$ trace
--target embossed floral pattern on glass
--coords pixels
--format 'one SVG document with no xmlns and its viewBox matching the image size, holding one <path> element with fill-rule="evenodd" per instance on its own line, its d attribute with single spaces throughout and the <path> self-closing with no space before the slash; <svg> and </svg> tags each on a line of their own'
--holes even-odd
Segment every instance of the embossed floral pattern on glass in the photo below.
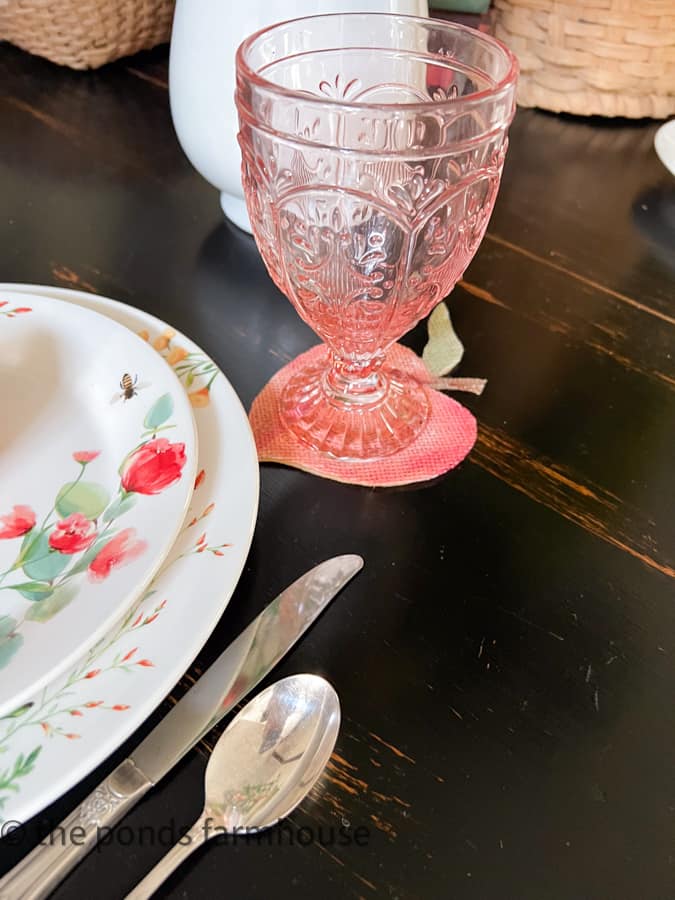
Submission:
<svg viewBox="0 0 675 900">
<path fill-rule="evenodd" d="M 445 297 L 463 273 L 482 240 L 496 198 L 507 144 L 506 131 L 513 115 L 517 66 L 512 55 L 498 42 L 477 32 L 451 24 L 391 15 L 349 14 L 315 17 L 274 26 L 245 41 L 237 56 L 237 88 L 243 180 L 254 236 L 272 279 L 327 345 L 325 362 L 290 379 L 282 399 L 283 420 L 298 438 L 318 450 L 343 459 L 371 459 L 389 455 L 409 444 L 426 424 L 429 406 L 425 387 L 385 365 L 386 349 Z"/>
</svg>

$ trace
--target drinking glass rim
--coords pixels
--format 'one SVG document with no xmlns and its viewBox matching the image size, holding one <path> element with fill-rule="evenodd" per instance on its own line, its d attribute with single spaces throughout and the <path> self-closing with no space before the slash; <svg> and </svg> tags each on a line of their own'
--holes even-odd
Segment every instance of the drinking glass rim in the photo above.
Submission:
<svg viewBox="0 0 675 900">
<path fill-rule="evenodd" d="M 337 12 L 291 18 L 264 27 L 253 33 L 241 43 L 236 52 L 236 70 L 257 86 L 277 96 L 292 100 L 300 100 L 304 103 L 328 105 L 335 108 L 357 112 L 372 110 L 386 112 L 398 110 L 414 113 L 438 109 L 464 107 L 488 98 L 494 98 L 516 84 L 519 68 L 517 56 L 499 39 L 469 26 L 437 19 L 386 12 Z M 284 87 L 258 74 L 245 60 L 245 55 L 253 44 L 264 35 L 288 24 L 305 21 L 338 18 L 379 18 L 400 19 L 449 31 L 465 33 L 500 51 L 510 64 L 505 76 L 493 86 L 458 97 L 439 100 L 388 103 L 361 101 L 346 101 L 329 97 L 313 97 L 302 91 Z"/>
</svg>

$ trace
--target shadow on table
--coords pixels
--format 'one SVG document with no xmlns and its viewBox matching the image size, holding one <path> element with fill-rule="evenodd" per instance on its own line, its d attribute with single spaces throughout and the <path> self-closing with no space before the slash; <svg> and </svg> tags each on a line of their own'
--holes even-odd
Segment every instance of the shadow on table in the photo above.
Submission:
<svg viewBox="0 0 675 900">
<path fill-rule="evenodd" d="M 650 248 L 656 257 L 673 271 L 675 271 L 675 186 L 654 186 L 638 196 L 635 201 L 632 208 L 632 217 L 633 223 L 643 239 L 649 244 Z"/>
</svg>

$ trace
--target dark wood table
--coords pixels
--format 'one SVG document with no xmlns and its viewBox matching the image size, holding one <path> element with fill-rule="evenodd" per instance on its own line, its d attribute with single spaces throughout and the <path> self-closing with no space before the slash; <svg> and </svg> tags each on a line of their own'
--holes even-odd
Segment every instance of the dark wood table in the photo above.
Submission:
<svg viewBox="0 0 675 900">
<path fill-rule="evenodd" d="M 452 298 L 453 320 L 468 349 L 459 373 L 490 380 L 482 398 L 461 397 L 480 419 L 479 439 L 467 462 L 435 483 L 385 491 L 344 486 L 281 467 L 263 466 L 259 522 L 244 576 L 222 621 L 195 664 L 199 673 L 276 593 L 311 565 L 338 552 L 357 551 L 367 566 L 274 675 L 309 670 L 327 675 L 340 693 L 345 719 L 326 780 L 292 818 L 294 828 L 315 828 L 311 844 L 241 842 L 201 849 L 160 892 L 166 897 L 439 898 L 495 900 L 664 900 L 675 896 L 675 185 L 652 151 L 654 124 L 574 119 L 521 110 L 515 120 L 503 184 L 487 238 Z M 69 285 L 106 294 L 157 314 L 191 336 L 220 364 L 247 406 L 281 364 L 316 341 L 268 278 L 252 239 L 222 220 L 216 193 L 191 169 L 174 138 L 168 106 L 165 49 L 91 73 L 65 71 L 4 45 L 0 50 L 0 279 Z M 57 892 L 57 898 L 121 898 L 165 850 L 134 843 L 93 852 Z M 206 746 L 200 747 L 139 805 L 125 822 L 132 830 L 173 821 L 182 830 L 199 812 Z M 21 848 L 0 847 L 3 871 L 87 794 L 167 708 L 166 704 L 129 744 L 28 827 Z M 348 846 L 332 845 L 316 829 L 343 824 L 353 834 Z M 420 325 L 404 341 L 420 352 L 426 333 Z M 366 841 L 352 839 L 358 826 L 368 829 Z"/>
</svg>

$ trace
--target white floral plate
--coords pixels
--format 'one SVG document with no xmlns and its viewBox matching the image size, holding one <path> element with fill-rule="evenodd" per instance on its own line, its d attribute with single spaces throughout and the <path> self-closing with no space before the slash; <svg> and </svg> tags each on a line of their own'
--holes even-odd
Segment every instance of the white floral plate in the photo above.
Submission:
<svg viewBox="0 0 675 900">
<path fill-rule="evenodd" d="M 119 621 L 134 600 L 145 590 L 172 546 L 183 523 L 192 492 L 197 464 L 196 432 L 191 406 L 178 380 L 144 341 L 107 317 L 59 300 L 0 290 L 0 383 L 2 387 L 2 413 L 0 417 L 0 718 L 73 665 L 89 647 Z"/>
<path fill-rule="evenodd" d="M 148 717 L 186 670 L 222 615 L 241 573 L 250 546 L 257 511 L 259 478 L 256 450 L 246 414 L 229 382 L 195 344 L 152 316 L 109 299 L 60 288 L 0 285 L 58 298 L 102 313 L 145 337 L 183 381 L 195 413 L 199 442 L 199 463 L 192 503 L 183 529 L 154 582 L 123 620 L 62 676 L 0 720 L 0 822 L 24 822 L 66 792 L 105 759 Z"/>
</svg>

